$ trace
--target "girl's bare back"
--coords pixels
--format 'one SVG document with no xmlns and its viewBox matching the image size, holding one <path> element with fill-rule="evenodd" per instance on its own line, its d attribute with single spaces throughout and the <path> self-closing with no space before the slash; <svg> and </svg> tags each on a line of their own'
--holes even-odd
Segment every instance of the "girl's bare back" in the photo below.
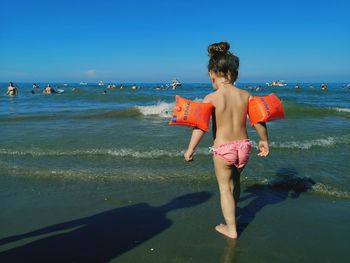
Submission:
<svg viewBox="0 0 350 263">
<path fill-rule="evenodd" d="M 210 101 L 213 105 L 215 109 L 216 134 L 214 142 L 214 146 L 237 140 L 242 140 L 248 138 L 246 127 L 247 109 L 248 109 L 249 93 L 245 91 L 239 89 L 230 84 L 229 84 L 208 95 L 206 98 L 206 101 Z"/>
</svg>

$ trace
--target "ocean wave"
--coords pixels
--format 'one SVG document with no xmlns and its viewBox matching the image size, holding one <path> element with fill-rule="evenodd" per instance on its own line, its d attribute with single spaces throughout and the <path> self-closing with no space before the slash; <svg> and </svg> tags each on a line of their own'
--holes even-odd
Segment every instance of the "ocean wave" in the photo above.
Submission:
<svg viewBox="0 0 350 263">
<path fill-rule="evenodd" d="M 350 108 L 332 107 L 313 106 L 309 105 L 302 104 L 290 102 L 284 102 L 283 105 L 286 117 L 286 118 L 291 117 L 300 117 L 304 118 L 305 116 L 316 117 L 336 116 L 343 117 L 349 117 L 350 109 Z"/>
<path fill-rule="evenodd" d="M 312 190 L 317 193 L 320 194 L 329 196 L 334 197 L 348 199 L 350 198 L 350 192 L 339 189 L 335 187 L 320 183 L 319 182 L 312 186 Z"/>
<path fill-rule="evenodd" d="M 171 150 L 154 148 L 141 150 L 132 148 L 114 148 L 108 149 L 98 148 L 71 150 L 55 149 L 57 150 L 35 148 L 29 149 L 14 149 L 0 148 L 0 155 L 12 155 L 23 156 L 27 155 L 34 156 L 96 156 L 100 155 L 120 157 L 142 158 L 151 159 L 169 157 L 181 157 L 184 153 L 184 149 L 180 149 L 176 150 L 172 149 Z M 299 141 L 289 141 L 277 142 L 273 141 L 269 143 L 270 148 L 281 149 L 287 149 L 308 150 L 315 147 L 326 148 L 333 147 L 337 145 L 350 143 L 350 136 L 342 136 L 338 137 L 329 137 L 322 139 Z M 209 147 L 201 147 L 196 150 L 196 155 L 209 155 Z M 258 143 L 254 141 L 251 141 L 253 148 L 258 148 Z"/>
<path fill-rule="evenodd" d="M 124 157 L 141 158 L 151 159 L 165 157 L 178 157 L 182 156 L 184 152 L 182 151 L 177 151 L 157 150 L 153 150 L 141 152 L 142 151 L 135 151 L 131 149 L 120 149 L 116 150 L 108 150 L 107 153 L 108 155 L 120 157 Z"/>
<path fill-rule="evenodd" d="M 308 150 L 315 147 L 323 147 L 328 148 L 333 147 L 340 144 L 349 144 L 350 142 L 350 136 L 342 136 L 338 137 L 330 137 L 312 140 L 294 141 L 290 141 L 276 142 L 272 141 L 268 144 L 271 148 L 282 149 L 293 149 Z M 252 141 L 252 145 L 254 148 L 258 148 L 258 144 L 256 142 Z"/>
<path fill-rule="evenodd" d="M 338 112 L 343 112 L 350 113 L 350 108 L 342 108 L 334 107 L 336 108 L 331 108 L 337 111 Z"/>
<path fill-rule="evenodd" d="M 162 118 L 171 118 L 174 106 L 174 102 L 168 102 L 160 101 L 151 105 L 140 105 L 136 106 L 126 105 L 126 108 L 114 109 L 94 109 L 75 111 L 59 111 L 55 113 L 50 113 L 46 114 L 42 112 L 29 114 L 11 115 L 0 115 L 0 122 L 5 122 L 12 121 L 10 122 L 31 121 L 48 121 L 70 119 L 74 120 L 75 119 L 103 119 L 123 117 L 136 117 L 140 115 L 145 116 L 154 116 Z M 298 117 L 304 118 L 308 116 L 311 117 L 319 117 L 336 116 L 348 118 L 350 117 L 350 108 L 332 107 L 326 107 L 312 106 L 287 102 L 284 105 L 285 114 L 287 119 L 289 118 Z M 202 98 L 195 97 L 194 101 L 201 102 Z"/>
<path fill-rule="evenodd" d="M 170 118 L 172 115 L 174 104 L 175 103 L 158 102 L 158 103 L 154 105 L 142 106 L 136 106 L 136 109 L 138 109 L 142 115 L 149 116 L 157 116 L 165 118 Z"/>
<path fill-rule="evenodd" d="M 338 141 L 333 137 L 329 137 L 325 139 L 320 139 L 305 141 L 299 141 L 275 142 L 271 142 L 270 145 L 272 148 L 287 149 L 297 149 L 308 150 L 314 147 L 325 147 L 327 148 L 335 145 L 340 142 Z"/>
<path fill-rule="evenodd" d="M 26 114 L 14 116 L 0 116 L 0 121 L 8 122 L 9 121 L 13 122 L 20 121 L 43 121 L 62 120 L 67 119 L 71 120 L 88 119 L 104 119 L 122 117 L 130 117 L 139 116 L 140 112 L 134 108 L 124 108 L 126 109 L 104 110 L 95 109 L 77 112 L 71 111 L 66 111 L 58 112 L 54 114 L 43 114 L 39 113 L 39 114 L 26 115 Z"/>
<path fill-rule="evenodd" d="M 269 179 L 265 177 L 253 178 L 248 177 L 250 176 L 243 176 L 241 179 L 242 183 L 247 187 L 248 191 L 253 190 L 253 191 L 261 189 L 263 191 L 276 190 L 281 191 L 285 194 L 287 193 L 292 196 L 297 196 L 300 194 L 307 192 L 318 194 L 326 196 L 339 198 L 346 199 L 350 199 L 350 192 L 342 189 L 338 187 L 327 184 L 320 182 L 316 182 L 311 178 L 307 177 L 287 176 L 278 179 L 274 178 L 273 179 Z"/>
<path fill-rule="evenodd" d="M 32 166 L 21 166 L 0 162 L 0 166 L 3 170 L 7 170 L 6 174 L 16 176 L 30 176 L 47 177 L 64 178 L 68 180 L 91 181 L 103 180 L 104 182 L 109 181 L 122 181 L 129 182 L 136 181 L 159 182 L 164 182 L 181 181 L 187 183 L 195 182 L 198 183 L 204 183 L 208 182 L 213 183 L 213 172 L 201 172 L 201 176 L 191 176 L 183 170 L 173 170 L 169 173 L 152 170 L 146 170 L 140 167 L 108 169 L 102 168 L 64 168 L 54 167 L 40 168 Z M 283 179 L 271 179 L 264 177 L 253 178 L 245 175 L 241 177 L 243 189 L 251 190 L 272 191 L 276 191 L 277 196 L 281 193 L 294 197 L 307 192 L 313 194 L 343 199 L 350 199 L 350 192 L 340 187 L 320 182 L 316 182 L 312 179 L 308 177 L 287 177 Z M 191 170 L 190 174 L 193 174 L 193 170 Z"/>
<path fill-rule="evenodd" d="M 293 117 L 300 117 L 304 118 L 305 116 L 316 117 L 336 116 L 345 117 L 349 117 L 350 108 L 330 107 L 324 107 L 301 104 L 289 102 L 285 102 L 284 107 L 286 118 Z M 167 118 L 171 117 L 173 111 L 174 103 L 170 103 L 161 101 L 155 104 L 144 106 L 135 106 L 135 108 L 139 110 L 142 115 L 147 116 L 156 116 L 160 117 Z M 199 102 L 203 102 L 203 99 L 196 97 L 193 101 Z"/>
<path fill-rule="evenodd" d="M 139 110 L 142 115 L 149 116 L 158 116 L 164 118 L 168 118 L 172 117 L 173 110 L 175 103 L 176 102 L 172 102 L 170 103 L 161 101 L 153 105 L 141 106 L 136 106 L 135 108 Z M 193 101 L 197 102 L 201 102 L 204 100 L 201 98 L 196 97 Z"/>
<path fill-rule="evenodd" d="M 25 155 L 34 156 L 95 156 L 113 156 L 122 158 L 127 157 L 138 159 L 152 159 L 168 157 L 170 158 L 175 157 L 182 157 L 184 153 L 184 150 L 173 150 L 155 149 L 142 151 L 128 148 L 122 148 L 118 149 L 93 149 L 79 150 L 65 151 L 55 150 L 33 149 L 24 149 L 18 150 L 4 149 L 0 149 L 0 155 L 27 156 Z M 195 154 L 202 155 L 209 155 L 209 148 L 198 148 Z"/>
</svg>

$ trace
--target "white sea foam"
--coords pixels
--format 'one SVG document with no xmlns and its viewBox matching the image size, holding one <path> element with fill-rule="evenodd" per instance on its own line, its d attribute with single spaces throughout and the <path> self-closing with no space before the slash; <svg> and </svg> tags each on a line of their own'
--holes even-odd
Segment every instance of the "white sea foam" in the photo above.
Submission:
<svg viewBox="0 0 350 263">
<path fill-rule="evenodd" d="M 192 101 L 198 102 L 202 102 L 203 100 L 203 98 L 197 98 L 197 97 Z"/>
<path fill-rule="evenodd" d="M 142 114 L 146 116 L 157 116 L 165 118 L 170 118 L 172 115 L 174 104 L 175 103 L 173 103 L 160 102 L 155 105 L 141 106 L 136 106 L 136 107 L 141 113 Z"/>
<path fill-rule="evenodd" d="M 312 185 L 312 190 L 317 193 L 330 196 L 339 198 L 343 198 L 347 199 L 350 198 L 350 192 L 341 190 L 331 186 L 323 184 L 318 182 L 313 187 Z"/>
<path fill-rule="evenodd" d="M 130 149 L 120 149 L 116 150 L 108 150 L 106 154 L 119 157 L 124 157 L 143 158 L 151 158 L 149 159 L 164 157 L 179 157 L 183 155 L 183 151 L 177 151 L 157 150 L 143 151 L 143 152 Z"/>
<path fill-rule="evenodd" d="M 276 142 L 271 142 L 270 146 L 272 147 L 279 148 L 296 149 L 300 149 L 307 150 L 311 148 L 316 146 L 321 147 L 327 147 L 334 146 L 337 142 L 337 140 L 333 137 L 329 137 L 325 139 L 320 139 L 305 141 L 290 141 L 278 143 Z"/>
<path fill-rule="evenodd" d="M 339 112 L 345 112 L 350 113 L 350 108 L 341 108 L 335 107 L 337 108 L 332 108 Z"/>
<path fill-rule="evenodd" d="M 41 149 L 33 149 L 27 150 L 23 149 L 19 150 L 4 149 L 0 149 L 0 154 L 6 155 L 21 156 L 29 155 L 30 156 L 76 156 L 83 155 L 87 156 L 108 155 L 118 157 L 129 157 L 139 159 L 137 158 L 153 159 L 165 157 L 182 157 L 184 153 L 184 150 L 170 150 L 158 149 L 146 150 L 142 151 L 134 149 L 128 148 L 121 148 L 119 149 L 85 149 L 70 151 L 51 150 Z M 209 148 L 199 148 L 195 151 L 199 155 L 209 155 Z"/>
<path fill-rule="evenodd" d="M 340 137 L 329 137 L 322 139 L 309 140 L 297 141 L 293 141 L 273 142 L 275 141 L 270 142 L 269 146 L 272 148 L 287 149 L 295 149 L 308 150 L 314 147 L 323 147 L 327 148 L 332 147 L 338 144 L 350 143 L 350 137 L 348 136 L 342 136 Z M 259 146 L 256 142 L 252 141 L 252 146 L 256 148 Z"/>
<path fill-rule="evenodd" d="M 241 178 L 241 182 L 248 186 L 263 186 L 270 187 L 278 189 L 279 184 L 281 186 L 281 190 L 287 190 L 293 193 L 295 188 L 296 192 L 300 192 L 300 193 L 304 192 L 303 190 L 322 195 L 327 196 L 346 199 L 350 199 L 350 192 L 335 186 L 330 185 L 320 182 L 312 183 L 312 179 L 309 183 L 308 179 L 304 180 L 303 178 L 297 177 L 288 179 L 279 183 L 273 179 L 264 177 L 252 177 L 248 175 L 244 174 Z"/>
<path fill-rule="evenodd" d="M 136 106 L 136 107 L 140 112 L 142 114 L 146 116 L 157 116 L 165 118 L 169 118 L 172 116 L 173 110 L 175 104 L 174 102 L 170 103 L 164 102 L 161 101 L 154 105 L 142 106 Z M 198 102 L 202 102 L 204 100 L 201 98 L 196 98 L 192 101 Z"/>
</svg>

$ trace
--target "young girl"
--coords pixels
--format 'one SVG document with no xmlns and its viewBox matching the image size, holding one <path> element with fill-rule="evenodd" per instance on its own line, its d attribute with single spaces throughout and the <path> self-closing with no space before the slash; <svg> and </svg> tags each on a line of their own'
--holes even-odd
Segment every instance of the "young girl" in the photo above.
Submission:
<svg viewBox="0 0 350 263">
<path fill-rule="evenodd" d="M 208 47 L 209 59 L 208 69 L 214 91 L 205 97 L 203 102 L 209 102 L 215 107 L 212 115 L 214 144 L 212 149 L 215 172 L 220 192 L 220 200 L 222 211 L 226 224 L 220 224 L 215 227 L 216 231 L 231 238 L 237 238 L 236 217 L 235 212 L 240 193 L 240 174 L 244 168 L 248 161 L 251 150 L 251 145 L 246 128 L 246 121 L 248 109 L 249 93 L 234 86 L 236 80 L 238 75 L 239 59 L 229 51 L 230 44 L 226 42 L 221 42 L 212 44 Z M 269 151 L 267 129 L 265 123 L 259 123 L 254 126 L 260 137 L 259 146 L 259 156 L 264 157 L 268 155 Z M 185 161 L 192 161 L 195 150 L 205 132 L 199 129 L 194 129 L 192 135 L 188 148 L 184 155 Z"/>
</svg>

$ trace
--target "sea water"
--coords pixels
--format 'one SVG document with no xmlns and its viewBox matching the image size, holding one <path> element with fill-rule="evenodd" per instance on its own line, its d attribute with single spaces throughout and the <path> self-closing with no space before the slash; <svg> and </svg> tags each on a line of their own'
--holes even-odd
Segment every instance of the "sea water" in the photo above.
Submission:
<svg viewBox="0 0 350 263">
<path fill-rule="evenodd" d="M 212 146 L 212 133 L 207 133 L 196 151 L 194 162 L 186 164 L 182 158 L 190 138 L 191 129 L 183 126 L 168 126 L 176 94 L 200 102 L 212 89 L 210 84 L 184 84 L 173 91 L 160 84 L 137 83 L 138 89 L 132 89 L 132 85 L 124 84 L 122 89 L 119 85 L 112 89 L 90 84 L 83 86 L 71 83 L 65 86 L 61 83 L 52 84 L 54 88 L 58 85 L 66 91 L 60 94 L 42 94 L 43 82 L 40 89 L 32 89 L 31 83 L 16 83 L 19 95 L 11 98 L 5 95 L 7 83 L 0 83 L 0 174 L 3 208 L 10 208 L 0 216 L 1 223 L 9 226 L 1 231 L 0 238 L 20 232 L 19 221 L 16 207 L 35 209 L 37 200 L 32 192 L 60 191 L 79 199 L 95 191 L 94 195 L 108 196 L 113 192 L 112 188 L 104 188 L 113 185 L 118 189 L 119 201 L 125 205 L 131 198 L 140 202 L 145 198 L 158 202 L 189 189 L 216 191 L 215 179 L 211 157 L 208 147 Z M 239 88 L 248 90 L 252 95 L 261 96 L 274 93 L 282 100 L 285 112 L 285 119 L 268 123 L 270 154 L 267 159 L 257 157 L 257 144 L 259 139 L 254 129 L 247 125 L 249 135 L 254 147 L 249 163 L 242 174 L 242 196 L 254 196 L 271 203 L 278 203 L 286 198 L 280 196 L 285 189 L 295 197 L 307 191 L 308 199 L 298 205 L 309 214 L 309 207 L 314 207 L 325 201 L 342 203 L 349 207 L 350 190 L 350 91 L 345 83 L 329 83 L 327 91 L 322 91 L 319 83 L 302 83 L 299 90 L 292 85 L 271 88 L 259 83 L 238 83 Z M 248 232 L 260 220 L 254 216 L 264 206 L 252 203 L 256 208 L 240 227 L 247 238 Z M 346 222 L 348 230 L 348 213 L 340 213 L 336 221 Z M 177 262 L 192 262 L 190 256 L 184 256 Z M 268 260 L 278 262 L 283 256 L 275 255 Z M 215 207 L 219 217 L 218 203 L 216 199 L 209 207 Z M 55 200 L 48 195 L 46 202 L 48 206 Z M 277 196 L 262 194 L 265 190 L 269 193 L 278 192 Z M 72 186 L 60 188 L 63 182 L 68 182 Z M 203 214 L 209 218 L 211 213 L 207 210 Z M 153 186 L 162 184 L 163 191 Z M 96 211 L 102 206 L 95 204 Z M 60 200 L 56 200 L 55 205 L 59 206 Z M 256 251 L 265 249 L 261 245 Z M 40 225 L 32 225 L 33 230 Z M 10 223 L 15 216 L 17 221 Z M 242 208 L 245 201 L 242 197 Z M 222 253 L 221 247 L 217 253 Z"/>
<path fill-rule="evenodd" d="M 208 149 L 212 144 L 212 135 L 208 133 L 200 144 L 196 154 L 197 164 L 189 169 L 183 165 L 182 155 L 188 143 L 191 130 L 184 127 L 168 126 L 171 117 L 175 94 L 198 101 L 212 91 L 210 84 L 185 84 L 176 90 L 162 89 L 157 84 L 139 84 L 140 89 L 134 90 L 127 86 L 122 88 L 107 89 L 107 94 L 103 94 L 103 88 L 94 85 L 84 86 L 69 84 L 63 94 L 42 94 L 41 89 L 32 89 L 38 94 L 31 94 L 31 84 L 18 83 L 19 95 L 15 97 L 0 96 L 0 121 L 1 125 L 0 166 L 1 174 L 8 175 L 75 177 L 79 180 L 97 179 L 107 177 L 116 180 L 192 180 L 192 174 L 202 174 L 194 180 L 205 180 L 212 176 L 212 172 Z M 271 152 L 268 161 L 258 158 L 253 154 L 242 178 L 243 182 L 267 184 L 273 178 L 278 168 L 286 168 L 294 171 L 297 176 L 311 178 L 317 183 L 311 187 L 318 194 L 350 198 L 350 193 L 350 155 L 350 90 L 343 84 L 330 84 L 327 91 L 322 91 L 317 84 L 301 84 L 299 90 L 291 86 L 274 88 L 266 87 L 262 91 L 248 90 L 254 95 L 262 96 L 273 92 L 282 100 L 286 116 L 284 120 L 275 121 L 268 124 Z M 255 148 L 258 140 L 255 130 L 248 126 L 248 132 Z M 5 92 L 7 84 L 2 84 L 0 89 Z M 253 86 L 241 84 L 242 88 Z"/>
</svg>

